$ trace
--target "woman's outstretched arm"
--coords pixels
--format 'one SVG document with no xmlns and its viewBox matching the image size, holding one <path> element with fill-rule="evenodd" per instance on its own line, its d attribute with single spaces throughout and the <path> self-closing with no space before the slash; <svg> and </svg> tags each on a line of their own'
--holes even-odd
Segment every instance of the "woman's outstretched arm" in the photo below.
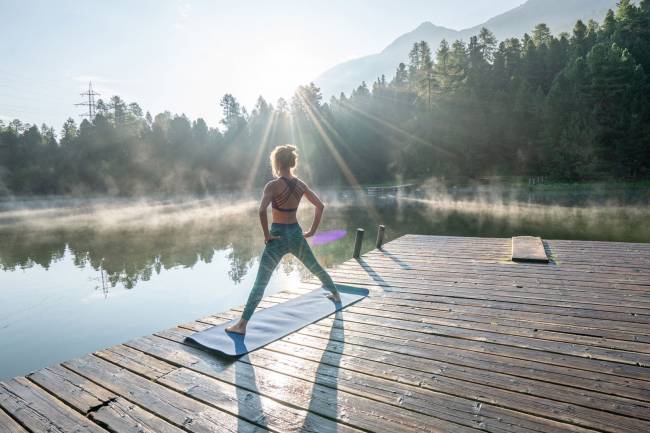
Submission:
<svg viewBox="0 0 650 433">
<path fill-rule="evenodd" d="M 304 237 L 307 238 L 313 236 L 316 232 L 320 223 L 325 206 L 318 196 L 305 184 L 303 182 L 304 190 L 304 195 L 310 203 L 314 205 L 315 209 L 315 213 L 311 228 L 306 232 L 304 233 Z"/>
<path fill-rule="evenodd" d="M 259 208 L 259 213 L 260 221 L 264 235 L 265 243 L 267 243 L 271 240 L 278 239 L 278 237 L 274 236 L 269 233 L 268 220 L 267 211 L 268 207 L 272 200 L 272 189 L 270 181 L 264 188 L 263 194 Z"/>
</svg>

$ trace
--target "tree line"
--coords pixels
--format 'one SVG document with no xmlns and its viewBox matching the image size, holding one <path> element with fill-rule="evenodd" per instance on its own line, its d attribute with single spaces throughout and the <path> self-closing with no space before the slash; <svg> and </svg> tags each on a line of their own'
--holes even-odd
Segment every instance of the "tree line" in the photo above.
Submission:
<svg viewBox="0 0 650 433">
<path fill-rule="evenodd" d="M 219 128 L 209 127 L 203 119 L 190 120 L 187 116 L 164 112 L 154 116 L 117 96 L 97 103 L 97 116 L 78 123 L 68 118 L 59 134 L 51 127 L 25 124 L 17 120 L 0 124 L 0 194 L 102 194 L 201 193 L 258 187 L 271 177 L 267 159 L 269 150 L 278 144 L 295 143 L 301 152 L 301 175 L 320 185 L 350 185 L 432 177 L 543 176 L 564 180 L 615 179 L 638 180 L 650 177 L 650 28 L 650 0 L 622 0 L 616 11 L 609 11 L 602 23 L 577 21 L 572 33 L 555 35 L 542 23 L 529 34 L 499 42 L 487 28 L 467 41 L 444 41 L 433 51 L 425 41 L 415 43 L 406 62 L 398 65 L 393 77 L 380 76 L 373 84 L 362 83 L 348 95 L 343 93 L 326 101 L 314 83 L 299 87 L 289 102 L 281 98 L 274 106 L 261 97 L 250 112 L 228 93 L 218 103 L 224 115 Z"/>
</svg>

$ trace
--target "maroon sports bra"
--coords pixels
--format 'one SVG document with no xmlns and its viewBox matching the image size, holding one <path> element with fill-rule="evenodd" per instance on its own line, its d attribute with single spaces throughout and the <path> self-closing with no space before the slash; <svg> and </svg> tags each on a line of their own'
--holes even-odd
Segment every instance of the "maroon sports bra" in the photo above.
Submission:
<svg viewBox="0 0 650 433">
<path fill-rule="evenodd" d="M 300 184 L 298 183 L 298 179 L 294 177 L 290 180 L 285 177 L 280 177 L 285 183 L 285 187 L 283 191 L 277 195 L 272 199 L 272 208 L 277 210 L 281 212 L 296 212 L 298 207 L 289 209 L 280 207 L 285 204 L 286 204 L 290 197 L 295 197 L 299 202 L 303 195 L 304 191 Z"/>
</svg>

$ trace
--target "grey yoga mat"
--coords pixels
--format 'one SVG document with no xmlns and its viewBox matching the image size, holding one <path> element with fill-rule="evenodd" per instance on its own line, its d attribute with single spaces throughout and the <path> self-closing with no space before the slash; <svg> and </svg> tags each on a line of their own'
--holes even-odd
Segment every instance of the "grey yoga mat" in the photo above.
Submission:
<svg viewBox="0 0 650 433">
<path fill-rule="evenodd" d="M 341 295 L 341 303 L 335 303 L 325 296 L 330 293 L 326 289 L 320 288 L 295 298 L 255 313 L 249 322 L 245 336 L 226 332 L 225 328 L 231 325 L 235 320 L 196 333 L 186 338 L 211 350 L 216 351 L 228 356 L 240 356 L 270 343 L 294 332 L 366 297 L 369 293 L 367 289 L 337 285 Z"/>
</svg>

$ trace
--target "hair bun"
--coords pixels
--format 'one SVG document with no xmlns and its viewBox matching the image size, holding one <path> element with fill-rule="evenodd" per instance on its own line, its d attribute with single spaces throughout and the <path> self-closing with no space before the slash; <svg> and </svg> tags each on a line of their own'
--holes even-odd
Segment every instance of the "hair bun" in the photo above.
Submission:
<svg viewBox="0 0 650 433">
<path fill-rule="evenodd" d="M 277 146 L 272 152 L 270 156 L 271 162 L 272 167 L 275 174 L 279 176 L 280 170 L 291 170 L 296 166 L 298 155 L 296 151 L 296 146 L 288 144 L 286 145 Z"/>
</svg>

